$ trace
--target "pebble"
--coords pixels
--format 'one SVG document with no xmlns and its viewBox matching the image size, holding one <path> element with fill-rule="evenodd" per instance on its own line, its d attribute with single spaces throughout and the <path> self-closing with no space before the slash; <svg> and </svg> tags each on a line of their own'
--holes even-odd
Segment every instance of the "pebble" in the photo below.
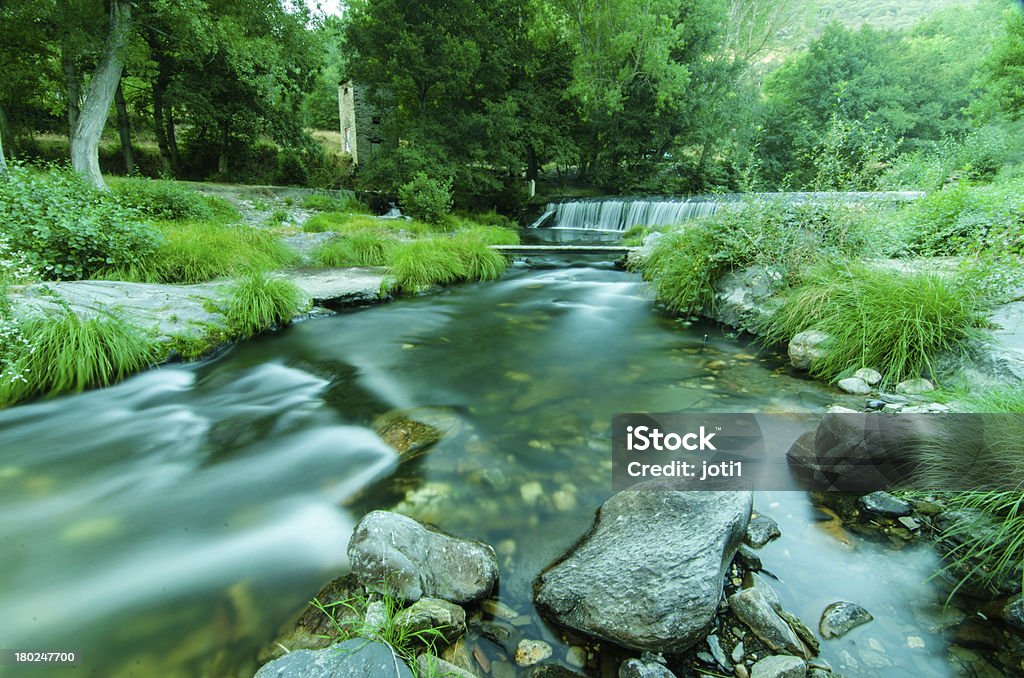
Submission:
<svg viewBox="0 0 1024 678">
<path fill-rule="evenodd" d="M 731 658 L 734 663 L 739 664 L 743 660 L 745 648 L 744 649 L 744 644 L 741 640 L 734 647 L 731 653 Z"/>
<path fill-rule="evenodd" d="M 869 409 L 876 410 L 883 410 L 887 404 L 884 401 L 876 399 L 870 399 L 866 401 L 866 405 Z"/>
<path fill-rule="evenodd" d="M 866 395 L 871 393 L 871 387 L 863 379 L 855 377 L 849 377 L 839 381 L 837 385 L 842 391 L 855 395 Z"/>
<path fill-rule="evenodd" d="M 914 531 L 918 530 L 920 527 L 920 523 L 912 517 L 905 516 L 898 518 L 898 522 L 904 527 L 909 530 Z"/>
<path fill-rule="evenodd" d="M 553 650 L 550 644 L 540 640 L 522 639 L 518 645 L 515 654 L 515 658 L 516 664 L 522 667 L 532 666 L 552 656 Z"/>
<path fill-rule="evenodd" d="M 919 636 L 908 636 L 906 642 L 908 648 L 913 649 L 924 649 L 926 646 L 924 639 Z"/>
<path fill-rule="evenodd" d="M 860 368 L 852 376 L 860 379 L 870 386 L 874 386 L 880 383 L 882 379 L 882 375 L 876 370 L 868 368 Z"/>
<path fill-rule="evenodd" d="M 727 368 L 727 363 L 722 360 L 714 360 L 707 363 L 706 367 L 708 370 L 717 371 Z"/>
<path fill-rule="evenodd" d="M 711 651 L 711 654 L 715 662 L 724 669 L 729 670 L 731 666 L 729 659 L 721 645 L 719 638 L 715 635 L 709 635 L 706 640 L 708 646 Z"/>
<path fill-rule="evenodd" d="M 566 512 L 573 510 L 577 506 L 577 502 L 575 494 L 564 490 L 558 490 L 552 494 L 552 502 L 557 511 Z"/>
<path fill-rule="evenodd" d="M 899 403 L 886 403 L 881 410 L 885 413 L 897 413 L 901 411 L 904 407 L 904 405 Z"/>
<path fill-rule="evenodd" d="M 568 649 L 566 655 L 566 662 L 571 666 L 577 668 L 581 668 L 585 667 L 587 660 L 587 653 L 584 647 L 578 646 L 573 646 Z"/>
<path fill-rule="evenodd" d="M 518 612 L 502 602 L 492 599 L 488 599 L 481 602 L 481 609 L 487 614 L 501 619 L 512 620 L 519 616 Z"/>
<path fill-rule="evenodd" d="M 525 503 L 532 506 L 539 500 L 544 493 L 544 489 L 540 482 L 536 481 L 523 484 L 520 488 L 520 495 Z"/>
</svg>

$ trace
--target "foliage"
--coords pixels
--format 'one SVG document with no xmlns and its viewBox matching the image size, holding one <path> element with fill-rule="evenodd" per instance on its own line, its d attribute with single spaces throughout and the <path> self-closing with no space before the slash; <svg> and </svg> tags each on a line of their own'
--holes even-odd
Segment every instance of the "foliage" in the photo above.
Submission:
<svg viewBox="0 0 1024 678">
<path fill-rule="evenodd" d="M 238 218 L 238 211 L 228 202 L 220 198 L 200 194 L 178 182 L 132 178 L 110 181 L 110 186 L 119 203 L 152 218 L 160 220 L 180 220 L 211 221 L 217 219 L 229 220 Z"/>
<path fill-rule="evenodd" d="M 995 100 L 1001 109 L 1014 119 L 1020 118 L 1024 113 L 1024 13 L 1017 11 L 1008 13 L 1005 32 L 997 42 L 989 61 L 989 79 Z"/>
<path fill-rule="evenodd" d="M 437 285 L 448 285 L 463 281 L 495 279 L 507 269 L 508 263 L 504 256 L 488 248 L 484 242 L 471 236 L 454 237 L 438 236 L 400 244 L 395 250 L 391 262 L 391 273 L 395 279 L 395 288 L 401 291 L 415 293 Z"/>
<path fill-rule="evenodd" d="M 303 223 L 303 230 L 308 233 L 318 233 L 332 231 L 348 231 L 377 228 L 381 222 L 375 218 L 361 214 L 348 212 L 322 212 L 312 216 Z"/>
<path fill-rule="evenodd" d="M 306 303 L 305 297 L 301 290 L 288 280 L 271 277 L 261 272 L 254 272 L 243 275 L 232 287 L 232 296 L 225 315 L 232 334 L 242 338 L 248 338 L 269 328 L 286 325 L 300 312 Z"/>
<path fill-rule="evenodd" d="M 960 182 L 948 185 L 907 207 L 899 216 L 899 227 L 904 230 L 911 251 L 929 256 L 962 255 L 977 256 L 984 251 L 994 251 L 1007 255 L 1024 253 L 1024 178 L 998 182 L 991 185 L 973 186 Z"/>
<path fill-rule="evenodd" d="M 402 185 L 399 189 L 400 204 L 403 211 L 414 218 L 430 224 L 438 224 L 450 211 L 452 206 L 451 181 L 432 179 L 422 172 L 416 174 L 412 180 Z"/>
<path fill-rule="evenodd" d="M 54 169 L 43 173 L 37 173 L 23 166 L 12 165 L 4 180 L 0 181 L 0 219 L 11 247 L 24 253 L 31 265 L 43 276 L 50 279 L 81 279 L 108 267 L 131 267 L 139 264 L 152 254 L 159 243 L 158 233 L 135 211 L 124 207 L 109 195 L 96 190 L 71 171 Z"/>
<path fill-rule="evenodd" d="M 397 241 L 388 236 L 369 231 L 365 231 L 333 239 L 317 248 L 313 254 L 313 260 L 318 265 L 328 267 L 372 266 L 384 266 L 388 265 L 397 246 Z"/>
<path fill-rule="evenodd" d="M 34 351 L 34 346 L 25 336 L 18 318 L 13 311 L 9 297 L 9 290 L 11 286 L 33 282 L 37 276 L 24 254 L 11 248 L 6 237 L 0 232 L 0 385 L 17 381 L 26 382 L 25 370 L 26 366 L 18 364 L 20 355 Z"/>
<path fill-rule="evenodd" d="M 803 269 L 825 258 L 865 253 L 881 246 L 874 234 L 865 224 L 864 206 L 807 202 L 801 203 L 758 199 L 725 206 L 715 215 L 702 221 L 690 222 L 681 231 L 671 232 L 658 240 L 651 254 L 638 265 L 645 279 L 652 281 L 659 299 L 673 310 L 688 313 L 709 309 L 713 301 L 714 283 L 727 271 L 758 265 L 772 272 L 780 285 L 797 283 Z"/>
<path fill-rule="evenodd" d="M 869 267 L 861 264 L 828 263 L 812 271 L 802 285 L 786 294 L 784 305 L 772 317 L 764 331 L 764 341 L 769 344 L 786 341 L 805 330 L 818 330 L 831 337 L 824 347 L 829 353 L 811 366 L 811 374 L 833 380 L 842 378 L 863 367 L 876 369 L 883 374 L 883 384 L 890 385 L 905 379 L 934 374 L 933 365 L 937 356 L 944 353 L 963 356 L 978 337 L 988 300 L 975 291 L 975 279 L 968 274 L 945 276 L 935 273 L 911 273 Z"/>
<path fill-rule="evenodd" d="M 241 225 L 234 226 L 200 222 L 167 222 L 159 225 L 163 237 L 157 249 L 145 259 L 128 266 L 113 266 L 98 273 L 97 277 L 140 282 L 192 284 L 259 271 L 278 269 L 296 262 L 296 254 L 275 236 L 265 231 Z"/>
<path fill-rule="evenodd" d="M 305 196 L 300 205 L 305 209 L 323 212 L 367 212 L 367 208 L 357 200 L 354 193 L 345 193 L 342 198 L 324 194 L 313 194 Z"/>
<path fill-rule="evenodd" d="M 53 395 L 69 391 L 78 392 L 90 387 L 106 386 L 148 366 L 156 357 L 157 350 L 153 341 L 116 315 L 99 315 L 83 319 L 68 309 L 47 317 L 35 316 L 22 321 L 20 327 L 29 348 L 17 351 L 9 359 L 14 371 L 27 375 L 26 379 L 0 381 L 0 405 L 9 405 L 31 397 Z"/>
<path fill-rule="evenodd" d="M 947 137 L 930 150 L 921 149 L 899 155 L 888 166 L 878 182 L 878 188 L 885 189 L 939 190 L 950 180 L 988 181 L 994 177 L 1007 157 L 1008 135 L 1004 129 L 992 125 L 979 128 L 960 138 Z"/>
</svg>

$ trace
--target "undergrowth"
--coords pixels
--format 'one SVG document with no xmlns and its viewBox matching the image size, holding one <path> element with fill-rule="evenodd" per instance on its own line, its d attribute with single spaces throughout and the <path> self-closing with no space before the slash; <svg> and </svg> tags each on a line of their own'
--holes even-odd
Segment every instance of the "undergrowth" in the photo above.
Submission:
<svg viewBox="0 0 1024 678">
<path fill-rule="evenodd" d="M 253 272 L 242 276 L 232 287 L 230 303 L 225 314 L 231 334 L 240 338 L 248 338 L 269 328 L 288 324 L 294 316 L 301 311 L 306 302 L 303 292 L 290 281 L 271 277 L 261 272 Z"/>
</svg>

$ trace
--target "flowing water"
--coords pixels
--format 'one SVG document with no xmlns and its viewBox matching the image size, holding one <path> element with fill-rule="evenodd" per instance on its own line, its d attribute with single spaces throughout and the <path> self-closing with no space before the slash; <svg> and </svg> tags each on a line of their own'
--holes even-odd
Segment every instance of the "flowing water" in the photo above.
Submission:
<svg viewBox="0 0 1024 678">
<path fill-rule="evenodd" d="M 211 362 L 151 370 L 116 387 L 0 411 L 0 648 L 77 651 L 80 665 L 21 672 L 0 666 L 0 674 L 103 677 L 252 676 L 257 651 L 325 582 L 345 571 L 345 545 L 354 522 L 367 510 L 394 507 L 451 532 L 495 544 L 502 564 L 501 600 L 531 616 L 530 585 L 537 573 L 587 531 L 596 508 L 610 495 L 610 417 L 622 411 L 818 411 L 836 399 L 830 388 L 794 376 L 774 357 L 712 325 L 692 324 L 658 313 L 639 278 L 598 260 L 563 261 L 546 259 L 517 264 L 504 278 L 305 323 L 237 347 Z M 835 666 L 858 662 L 846 675 L 949 676 L 941 589 L 926 580 L 937 563 L 928 547 L 909 547 L 900 552 L 838 531 L 800 491 L 756 494 L 755 507 L 777 519 L 785 535 L 761 554 L 786 607 L 815 627 L 823 607 L 837 599 L 855 600 L 873 612 L 877 620 L 823 646 L 823 655 Z M 452 435 L 414 461 L 402 464 L 369 427 L 374 417 L 397 408 L 412 408 L 449 422 Z M 558 632 L 535 618 L 524 632 L 556 644 L 556 660 L 565 656 Z"/>
</svg>

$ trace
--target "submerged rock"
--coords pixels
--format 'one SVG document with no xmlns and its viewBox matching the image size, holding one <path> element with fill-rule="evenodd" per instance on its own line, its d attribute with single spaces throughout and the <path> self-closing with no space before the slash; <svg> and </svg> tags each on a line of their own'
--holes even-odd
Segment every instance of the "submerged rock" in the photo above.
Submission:
<svg viewBox="0 0 1024 678">
<path fill-rule="evenodd" d="M 854 603 L 843 601 L 831 603 L 824 611 L 819 626 L 819 631 L 824 638 L 828 639 L 841 637 L 853 629 L 873 620 L 873 616 L 864 608 Z"/>
<path fill-rule="evenodd" d="M 809 330 L 796 334 L 790 341 L 788 347 L 788 356 L 793 367 L 800 370 L 809 370 L 815 362 L 828 356 L 829 352 L 826 346 L 832 339 L 830 334 L 814 330 Z"/>
<path fill-rule="evenodd" d="M 454 537 L 426 527 L 408 517 L 385 511 L 375 511 L 366 515 L 357 525 L 348 547 L 348 553 L 353 573 L 365 588 L 384 593 L 385 589 L 404 600 L 415 601 L 426 596 L 461 604 L 484 598 L 490 594 L 498 579 L 498 561 L 493 549 L 484 543 Z"/>
<path fill-rule="evenodd" d="M 384 644 L 361 638 L 355 638 L 318 651 L 300 650 L 289 653 L 265 665 L 256 673 L 255 678 L 364 678 L 368 676 L 383 678 L 414 678 L 414 674 L 404 662 L 395 656 L 390 647 Z"/>
<path fill-rule="evenodd" d="M 593 529 L 564 559 L 541 574 L 535 585 L 535 600 L 539 609 L 557 623 L 626 647 L 657 652 L 680 653 L 702 639 L 717 610 L 724 574 L 744 534 L 751 510 L 750 492 L 676 491 L 668 483 L 646 483 L 638 489 L 617 493 L 600 508 Z"/>
<path fill-rule="evenodd" d="M 404 410 L 394 410 L 376 418 L 372 426 L 375 432 L 390 446 L 404 457 L 417 455 L 425 451 L 445 437 L 453 435 L 460 429 L 461 423 L 457 416 L 447 409 L 423 407 Z"/>
<path fill-rule="evenodd" d="M 745 535 L 745 543 L 751 547 L 756 548 L 760 548 L 771 541 L 781 536 L 781 532 L 776 522 L 768 516 L 758 515 L 749 521 Z"/>
<path fill-rule="evenodd" d="M 751 668 L 751 678 L 804 678 L 807 670 L 807 665 L 805 661 L 798 657 L 787 655 L 777 655 L 767 657 L 755 663 Z"/>
<path fill-rule="evenodd" d="M 528 639 L 523 639 L 518 644 L 516 648 L 515 655 L 516 664 L 523 667 L 535 665 L 552 656 L 553 650 L 552 646 L 544 641 Z"/>
</svg>

